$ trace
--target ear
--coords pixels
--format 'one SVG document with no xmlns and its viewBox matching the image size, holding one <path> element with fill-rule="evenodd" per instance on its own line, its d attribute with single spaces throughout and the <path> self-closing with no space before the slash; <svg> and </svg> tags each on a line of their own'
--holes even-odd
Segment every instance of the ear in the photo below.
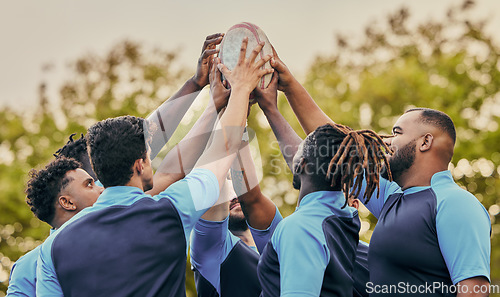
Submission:
<svg viewBox="0 0 500 297">
<path fill-rule="evenodd" d="M 349 204 L 351 205 L 348 205 L 357 209 L 359 209 L 359 200 L 357 199 L 352 199 Z"/>
<path fill-rule="evenodd" d="M 144 163 L 144 159 L 140 158 L 141 159 L 137 159 L 134 164 L 134 167 L 138 174 L 141 175 L 144 171 L 145 164 Z"/>
<path fill-rule="evenodd" d="M 75 211 L 77 208 L 77 206 L 76 206 L 68 195 L 62 195 L 64 196 L 59 196 L 58 200 L 59 204 L 64 210 L 69 211 Z"/>
<path fill-rule="evenodd" d="M 306 163 L 305 158 L 302 157 L 300 160 L 298 165 L 294 168 L 295 174 L 302 174 L 305 168 Z"/>
<path fill-rule="evenodd" d="M 428 151 L 432 147 L 433 141 L 433 135 L 429 133 L 428 133 L 423 136 L 423 141 L 418 149 L 422 152 Z"/>
</svg>

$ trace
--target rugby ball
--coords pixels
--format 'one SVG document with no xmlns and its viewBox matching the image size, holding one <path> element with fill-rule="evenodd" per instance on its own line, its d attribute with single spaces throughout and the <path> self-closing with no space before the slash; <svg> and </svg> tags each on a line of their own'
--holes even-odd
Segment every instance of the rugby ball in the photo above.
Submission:
<svg viewBox="0 0 500 297">
<path fill-rule="evenodd" d="M 253 50 L 260 42 L 264 41 L 265 45 L 255 60 L 260 59 L 270 54 L 271 56 L 273 54 L 272 47 L 264 31 L 254 24 L 246 22 L 242 22 L 231 27 L 224 36 L 220 46 L 219 59 L 220 57 L 222 63 L 231 71 L 236 65 L 238 61 L 242 42 L 244 37 L 248 37 L 248 43 L 246 55 L 247 59 Z M 271 74 L 267 74 L 262 77 L 257 86 L 262 89 L 268 86 L 272 78 L 272 72 Z M 269 61 L 262 66 L 262 69 L 268 69 L 272 68 Z"/>
</svg>

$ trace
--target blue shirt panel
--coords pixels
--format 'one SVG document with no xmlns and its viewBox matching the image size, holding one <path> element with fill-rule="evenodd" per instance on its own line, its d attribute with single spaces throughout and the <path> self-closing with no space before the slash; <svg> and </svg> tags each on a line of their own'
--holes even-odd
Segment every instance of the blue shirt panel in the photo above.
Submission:
<svg viewBox="0 0 500 297">
<path fill-rule="evenodd" d="M 248 225 L 251 232 L 256 245 L 257 250 L 258 250 L 261 254 L 264 249 L 266 245 L 269 241 L 274 231 L 278 225 L 283 219 L 283 218 L 278 208 L 276 206 L 276 211 L 273 220 L 268 228 L 264 230 L 261 230 L 253 228 L 249 225 Z"/>
<path fill-rule="evenodd" d="M 37 277 L 38 281 L 36 287 L 37 296 L 63 296 L 62 290 L 58 280 L 52 257 L 52 245 L 59 232 L 72 223 L 90 213 L 98 211 L 114 205 L 128 206 L 143 198 L 151 198 L 155 200 L 159 200 L 165 198 L 169 199 L 177 210 L 183 225 L 186 243 L 186 248 L 191 231 L 195 224 L 204 213 L 208 207 L 212 205 L 217 201 L 219 194 L 219 186 L 217 178 L 210 170 L 204 169 L 195 169 L 183 179 L 173 184 L 164 191 L 157 195 L 152 197 L 139 189 L 134 187 L 120 186 L 106 188 L 93 206 L 84 209 L 74 216 L 48 237 L 41 247 L 37 267 Z"/>
<path fill-rule="evenodd" d="M 490 240 L 491 226 L 490 217 L 487 211 L 474 195 L 459 187 L 454 181 L 449 171 L 446 171 L 437 173 L 432 177 L 431 186 L 436 195 L 437 202 L 436 229 L 440 248 L 449 271 L 453 284 L 456 284 L 461 281 L 476 276 L 483 276 L 490 280 L 490 261 L 491 249 Z"/>
<path fill-rule="evenodd" d="M 455 183 L 449 171 L 435 173 L 432 178 L 430 187 L 420 187 L 410 188 L 401 193 L 394 194 L 389 197 L 381 213 L 372 237 L 369 252 L 370 279 L 376 285 L 396 284 L 401 281 L 416 285 L 437 282 L 451 285 L 465 279 L 477 276 L 486 276 L 489 280 L 490 234 L 491 227 L 488 213 L 474 196 L 461 188 Z M 436 292 L 436 296 L 442 293 Z"/>
<path fill-rule="evenodd" d="M 322 289 L 325 270 L 330 261 L 330 251 L 328 247 L 323 228 L 323 221 L 333 215 L 338 217 L 351 218 L 357 215 L 357 210 L 348 206 L 341 210 L 345 202 L 344 194 L 340 192 L 333 192 L 319 191 L 307 195 L 303 197 L 297 210 L 291 215 L 284 219 L 277 227 L 270 241 L 279 261 L 280 283 L 281 296 L 319 296 Z M 259 266 L 259 278 L 263 287 L 266 285 L 265 275 L 261 275 Z"/>
<path fill-rule="evenodd" d="M 190 254 L 191 260 L 191 264 L 216 290 L 220 295 L 220 275 L 221 265 L 224 261 L 232 249 L 240 239 L 232 234 L 228 229 L 228 225 L 229 215 L 224 221 L 209 221 L 201 219 L 197 222 L 191 234 Z"/>
<path fill-rule="evenodd" d="M 389 196 L 395 193 L 402 193 L 400 186 L 395 182 L 391 182 L 384 178 L 380 177 L 379 186 L 380 188 L 379 193 L 376 188 L 374 192 L 371 196 L 367 204 L 366 201 L 367 199 L 363 198 L 364 194 L 366 190 L 366 186 L 367 184 L 365 179 L 363 179 L 362 187 L 358 197 L 355 197 L 360 200 L 373 215 L 378 219 L 383 207 Z M 377 194 L 379 195 L 377 199 Z"/>
<path fill-rule="evenodd" d="M 18 259 L 12 268 L 9 280 L 9 284 L 7 292 L 7 297 L 22 296 L 36 296 L 36 263 L 39 255 L 40 245 L 34 249 Z"/>
</svg>

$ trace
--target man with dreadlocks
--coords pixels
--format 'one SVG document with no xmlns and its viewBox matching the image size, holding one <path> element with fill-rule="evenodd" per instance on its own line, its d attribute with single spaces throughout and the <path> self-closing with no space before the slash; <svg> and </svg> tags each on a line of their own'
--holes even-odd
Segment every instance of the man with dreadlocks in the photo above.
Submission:
<svg viewBox="0 0 500 297">
<path fill-rule="evenodd" d="M 308 135 L 303 142 L 279 112 L 276 103 L 276 91 L 278 84 L 278 77 L 274 76 L 269 88 L 262 92 L 262 96 L 257 96 L 259 105 L 264 112 L 277 138 L 286 161 L 293 170 L 293 186 L 300 191 L 297 210 L 278 225 L 262 254 L 258 267 L 258 274 L 262 287 L 262 296 L 352 296 L 354 283 L 352 274 L 359 237 L 358 233 L 360 226 L 357 210 L 347 205 L 353 186 L 358 179 L 365 179 L 369 189 L 365 195 L 370 196 L 378 187 L 378 180 L 373 177 L 378 175 L 386 161 L 384 156 L 387 146 L 377 134 L 370 130 L 355 131 L 348 127 L 336 124 L 323 125 Z M 287 153 L 288 148 L 298 152 L 293 157 Z"/>
<path fill-rule="evenodd" d="M 452 158 L 456 139 L 455 127 L 450 117 L 443 112 L 426 108 L 407 110 L 397 121 L 392 129 L 393 135 L 387 142 L 394 152 L 388 159 L 387 171 L 379 179 L 379 173 L 366 171 L 366 182 L 362 181 L 363 172 L 355 171 L 360 178 L 356 180 L 349 178 L 340 181 L 345 190 L 353 185 L 353 191 L 378 220 L 371 240 L 368 257 L 370 280 L 366 285 L 366 291 L 372 296 L 460 296 L 488 296 L 490 276 L 490 239 L 491 225 L 488 212 L 473 195 L 460 187 L 454 182 L 451 172 L 447 170 Z M 305 132 L 310 133 L 326 123 L 335 124 L 320 108 L 275 54 L 271 64 L 279 75 L 279 88 L 284 91 L 293 110 Z M 294 148 L 294 142 L 287 141 L 288 146 Z M 373 185 L 378 183 L 379 187 L 375 193 Z M 338 154 L 332 161 L 340 160 Z M 395 182 L 390 182 L 391 173 Z"/>
</svg>

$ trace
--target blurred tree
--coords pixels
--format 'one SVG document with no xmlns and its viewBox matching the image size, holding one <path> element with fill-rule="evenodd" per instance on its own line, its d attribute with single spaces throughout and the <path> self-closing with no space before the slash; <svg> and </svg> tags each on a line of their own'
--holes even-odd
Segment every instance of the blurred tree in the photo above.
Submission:
<svg viewBox="0 0 500 297">
<path fill-rule="evenodd" d="M 367 128 L 386 134 L 390 133 L 393 124 L 404 111 L 412 107 L 428 107 L 446 112 L 454 121 L 457 128 L 457 140 L 455 152 L 450 168 L 457 182 L 475 195 L 489 211 L 492 222 L 492 256 L 491 263 L 492 281 L 498 283 L 500 279 L 500 221 L 496 222 L 500 209 L 500 155 L 499 151 L 500 135 L 499 125 L 500 121 L 500 48 L 497 41 L 486 32 L 487 20 L 473 18 L 474 1 L 464 1 L 461 5 L 450 8 L 445 17 L 438 20 L 430 20 L 414 26 L 410 24 L 410 12 L 404 8 L 388 16 L 385 23 L 372 23 L 367 26 L 362 40 L 356 42 L 342 35 L 337 36 L 337 49 L 329 56 L 318 57 L 311 67 L 305 83 L 313 98 L 333 120 L 350 126 L 356 129 Z M 363 238 L 368 241 L 377 220 L 366 211 L 362 211 L 363 222 Z M 287 119 L 294 115 L 287 108 L 285 112 Z"/>
<path fill-rule="evenodd" d="M 305 86 L 321 107 L 336 121 L 357 128 L 368 128 L 388 134 L 397 117 L 410 107 L 420 106 L 438 109 L 450 114 L 457 127 L 458 137 L 454 158 L 450 167 L 457 181 L 476 196 L 490 212 L 493 225 L 492 234 L 492 280 L 498 283 L 500 279 L 500 222 L 496 222 L 500 209 L 500 200 L 496 197 L 500 191 L 500 154 L 498 150 L 500 113 L 500 49 L 493 38 L 485 32 L 486 21 L 472 17 L 474 1 L 465 1 L 462 5 L 450 8 L 446 16 L 438 21 L 432 20 L 411 26 L 409 10 L 402 9 L 388 16 L 384 23 L 372 23 L 367 26 L 363 38 L 356 42 L 342 35 L 337 35 L 337 48 L 331 55 L 318 57 L 307 74 Z M 88 54 L 71 65 L 72 75 L 61 88 L 61 99 L 56 104 L 46 98 L 44 84 L 40 88 L 40 106 L 35 114 L 18 114 L 6 108 L 0 110 L 0 193 L 0 295 L 6 291 L 9 268 L 17 258 L 43 241 L 48 233 L 48 226 L 35 219 L 24 201 L 23 189 L 30 169 L 40 167 L 52 159 L 52 153 L 65 143 L 71 132 L 83 133 L 93 123 L 104 118 L 127 114 L 145 116 L 173 93 L 190 74 L 177 65 L 175 54 L 159 50 L 145 50 L 135 42 L 125 41 L 115 46 L 105 55 Z M 258 136 L 263 169 L 262 189 L 278 205 L 285 217 L 294 210 L 298 193 L 291 189 L 291 175 L 282 158 L 276 141 L 261 111 L 255 106 L 248 121 Z M 362 219 L 362 238 L 368 241 L 376 221 L 366 210 L 360 212 Z M 301 136 L 305 136 L 285 100 L 279 100 L 280 109 Z M 188 268 L 187 296 L 195 296 L 193 278 Z M 178 140 L 194 122 L 194 117 L 172 137 Z"/>
</svg>

